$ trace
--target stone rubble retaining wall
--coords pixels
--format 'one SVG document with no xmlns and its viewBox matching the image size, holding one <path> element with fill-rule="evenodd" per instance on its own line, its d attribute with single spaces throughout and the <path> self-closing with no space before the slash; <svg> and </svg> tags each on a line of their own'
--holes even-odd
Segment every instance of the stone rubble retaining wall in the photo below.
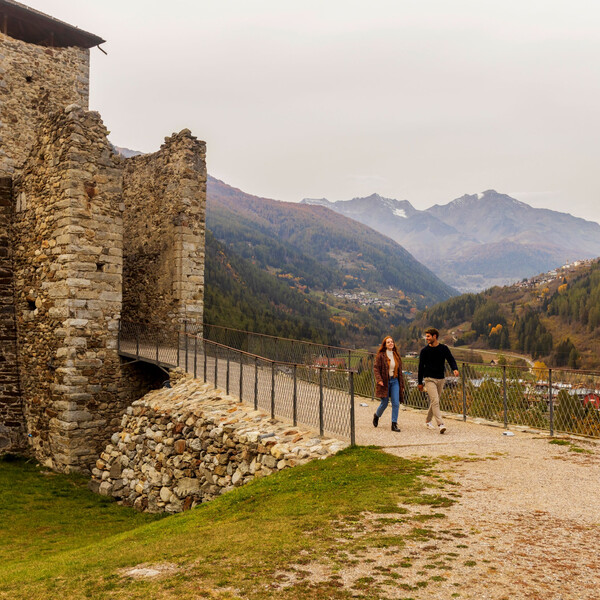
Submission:
<svg viewBox="0 0 600 600">
<path fill-rule="evenodd" d="M 277 421 L 213 387 L 196 379 L 183 379 L 172 388 L 153 391 L 134 403 L 123 417 L 120 431 L 114 434 L 92 470 L 91 489 L 142 511 L 155 512 L 179 512 L 193 507 L 254 479 L 319 458 L 325 458 L 348 446 L 347 442 L 319 437 L 314 432 Z"/>
</svg>

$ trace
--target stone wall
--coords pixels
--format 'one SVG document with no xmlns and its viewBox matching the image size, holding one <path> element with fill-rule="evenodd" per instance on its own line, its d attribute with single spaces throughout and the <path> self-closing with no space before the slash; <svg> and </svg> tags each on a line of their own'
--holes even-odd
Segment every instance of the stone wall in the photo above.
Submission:
<svg viewBox="0 0 600 600">
<path fill-rule="evenodd" d="M 22 165 L 34 143 L 39 126 L 49 113 L 75 103 L 87 109 L 89 93 L 89 50 L 82 48 L 49 48 L 27 43 L 0 33 L 0 175 L 11 174 Z"/>
<path fill-rule="evenodd" d="M 53 468 L 64 471 L 79 469 L 92 463 L 119 421 L 123 410 L 122 377 L 117 348 L 117 332 L 122 300 L 122 169 L 107 140 L 107 132 L 98 114 L 72 105 L 48 118 L 40 128 L 39 140 L 14 183 L 15 213 L 15 285 L 21 383 L 28 432 L 36 457 Z"/>
<path fill-rule="evenodd" d="M 319 458 L 325 458 L 345 447 L 349 443 L 333 439 L 321 438 L 313 432 L 274 420 L 264 413 L 255 410 L 209 384 L 190 378 L 182 380 L 171 389 L 158 390 L 133 403 L 123 417 L 120 430 L 114 434 L 92 470 L 91 489 L 104 495 L 111 495 L 123 503 L 148 512 L 177 512 L 188 509 L 254 479 Z"/>
<path fill-rule="evenodd" d="M 167 377 L 155 368 L 121 363 L 117 350 L 119 318 L 166 329 L 187 322 L 200 334 L 203 314 L 206 177 L 205 146 L 186 130 L 169 137 L 157 153 L 125 160 L 114 155 L 98 113 L 87 112 L 89 89 L 89 50 L 81 48 L 49 48 L 23 42 L 0 33 L 0 452 L 29 446 L 37 458 L 54 469 L 65 471 L 89 468 L 120 423 L 124 408 Z"/>
<path fill-rule="evenodd" d="M 123 186 L 125 208 L 124 223 L 123 321 L 178 326 L 184 321 L 193 322 L 198 330 L 201 326 L 203 315 L 205 220 L 206 186 L 205 143 L 197 140 L 187 129 L 166 139 L 158 152 L 126 159 Z"/>
<path fill-rule="evenodd" d="M 12 181 L 9 177 L 0 178 L 0 452 L 23 450 L 25 446 L 23 409 L 19 386 L 19 378 L 17 356 L 17 343 L 14 307 L 13 270 L 12 257 L 11 233 L 12 211 Z"/>
</svg>

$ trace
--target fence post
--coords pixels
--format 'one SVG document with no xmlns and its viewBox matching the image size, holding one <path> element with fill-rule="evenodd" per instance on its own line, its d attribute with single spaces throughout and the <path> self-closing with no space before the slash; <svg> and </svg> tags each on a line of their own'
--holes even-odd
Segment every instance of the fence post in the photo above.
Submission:
<svg viewBox="0 0 600 600">
<path fill-rule="evenodd" d="M 257 410 L 258 408 L 258 360 L 255 356 L 255 371 L 254 392 L 254 409 Z"/>
<path fill-rule="evenodd" d="M 323 368 L 319 366 L 319 432 L 322 437 L 324 433 L 324 428 L 323 405 Z"/>
<path fill-rule="evenodd" d="M 230 372 L 230 352 L 228 348 L 227 350 L 226 369 L 226 394 L 229 395 Z"/>
<path fill-rule="evenodd" d="M 554 435 L 554 408 L 552 388 L 552 369 L 549 369 L 548 373 L 549 391 L 549 404 L 550 436 L 553 437 Z"/>
<path fill-rule="evenodd" d="M 240 402 L 242 402 L 243 380 L 243 354 L 240 350 L 239 355 L 239 398 Z"/>
<path fill-rule="evenodd" d="M 177 362 L 176 366 L 179 367 L 180 365 L 180 358 L 181 340 L 180 342 L 181 332 L 180 328 L 179 326 L 177 333 L 178 340 L 177 341 Z"/>
<path fill-rule="evenodd" d="M 293 425 L 296 426 L 297 424 L 297 366 L 298 365 L 294 364 L 293 369 Z"/>
<path fill-rule="evenodd" d="M 355 432 L 355 410 L 354 387 L 354 372 L 350 370 L 350 422 L 350 427 L 351 429 L 350 434 L 351 444 L 352 446 L 356 445 Z"/>
<path fill-rule="evenodd" d="M 271 377 L 271 419 L 274 419 L 275 415 L 275 362 L 272 362 Z"/>
<path fill-rule="evenodd" d="M 117 344 L 117 349 L 118 353 L 120 353 L 121 347 L 121 321 L 119 318 L 118 325 Z"/>
<path fill-rule="evenodd" d="M 214 377 L 214 384 L 215 390 L 218 386 L 217 382 L 218 376 L 218 346 L 216 346 L 215 349 L 215 356 Z"/>
<path fill-rule="evenodd" d="M 188 371 L 188 345 L 187 324 L 187 320 L 185 320 L 184 323 L 184 327 L 185 347 L 185 368 L 186 374 Z"/>
<path fill-rule="evenodd" d="M 461 370 L 462 388 L 463 413 L 463 421 L 467 421 L 467 410 L 466 387 L 465 364 L 463 361 Z"/>
<path fill-rule="evenodd" d="M 139 351 L 140 347 L 139 338 L 139 330 L 138 326 L 135 326 L 136 338 L 136 357 L 139 361 L 140 356 Z"/>
<path fill-rule="evenodd" d="M 203 374 L 204 382 L 207 383 L 207 353 L 206 349 L 207 349 L 206 339 L 203 338 Z"/>
<path fill-rule="evenodd" d="M 157 331 L 156 342 L 156 363 L 158 366 L 159 362 L 159 342 L 158 333 Z"/>
<path fill-rule="evenodd" d="M 503 365 L 503 400 L 504 422 L 504 428 L 507 429 L 508 427 L 507 403 L 507 396 L 506 373 L 506 365 Z"/>
<path fill-rule="evenodd" d="M 197 333 L 194 338 L 194 378 L 197 378 L 197 344 L 198 338 Z M 178 354 L 179 356 L 179 352 L 178 350 Z"/>
</svg>

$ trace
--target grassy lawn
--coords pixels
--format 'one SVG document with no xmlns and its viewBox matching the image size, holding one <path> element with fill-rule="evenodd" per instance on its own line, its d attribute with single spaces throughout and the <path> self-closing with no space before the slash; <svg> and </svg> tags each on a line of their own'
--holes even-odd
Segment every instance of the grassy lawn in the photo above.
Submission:
<svg viewBox="0 0 600 600">
<path fill-rule="evenodd" d="M 374 448 L 354 447 L 326 460 L 314 462 L 255 481 L 188 512 L 168 517 L 137 513 L 89 492 L 84 478 L 54 474 L 25 461 L 0 461 L 0 540 L 0 599 L 122 599 L 271 598 L 295 599 L 350 598 L 349 592 L 337 588 L 335 579 L 322 582 L 305 582 L 275 591 L 271 588 L 279 570 L 297 570 L 299 565 L 322 560 L 346 560 L 348 552 L 385 545 L 401 548 L 404 541 L 380 536 L 373 532 L 353 541 L 352 530 L 361 528 L 359 516 L 366 511 L 401 518 L 409 504 L 448 505 L 448 498 L 423 493 L 423 479 L 433 475 L 429 463 L 399 459 Z M 137 565 L 171 565 L 160 578 L 136 580 L 123 572 Z M 376 598 L 366 585 L 365 591 L 354 591 L 354 597 Z M 349 539 L 340 555 L 340 535 Z M 420 534 L 423 523 L 416 523 L 413 535 Z"/>
</svg>

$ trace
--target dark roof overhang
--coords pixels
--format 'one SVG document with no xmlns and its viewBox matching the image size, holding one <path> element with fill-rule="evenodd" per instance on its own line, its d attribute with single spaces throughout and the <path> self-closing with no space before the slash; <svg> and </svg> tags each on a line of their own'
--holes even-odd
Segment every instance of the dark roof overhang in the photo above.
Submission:
<svg viewBox="0 0 600 600">
<path fill-rule="evenodd" d="M 86 48 L 97 46 L 105 42 L 102 38 L 61 21 L 13 0 L 0 0 L 0 31 L 13 38 L 33 44 L 51 47 L 61 47 L 76 46 Z"/>
</svg>

